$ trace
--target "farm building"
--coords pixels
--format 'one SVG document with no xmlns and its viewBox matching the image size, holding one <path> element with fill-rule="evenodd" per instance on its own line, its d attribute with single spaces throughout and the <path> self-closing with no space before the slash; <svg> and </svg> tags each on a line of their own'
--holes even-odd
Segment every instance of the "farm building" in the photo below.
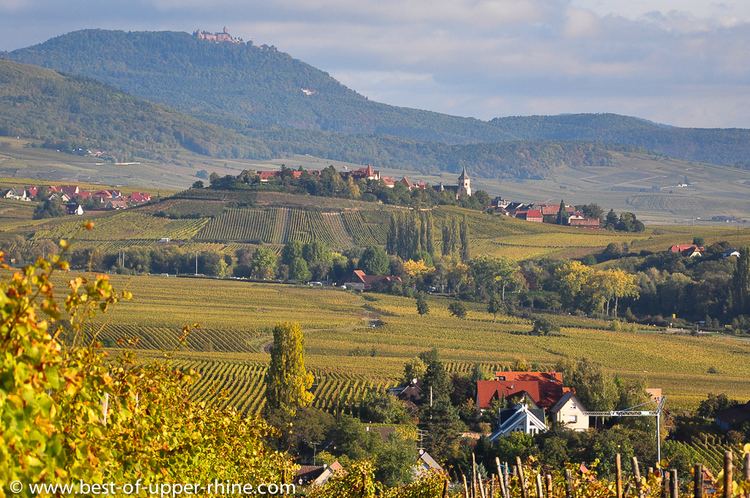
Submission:
<svg viewBox="0 0 750 498">
<path fill-rule="evenodd" d="M 344 284 L 347 288 L 362 291 L 370 290 L 376 287 L 389 284 L 395 282 L 401 282 L 401 278 L 397 276 L 375 275 L 368 275 L 362 270 L 353 270 L 350 280 Z"/>
</svg>

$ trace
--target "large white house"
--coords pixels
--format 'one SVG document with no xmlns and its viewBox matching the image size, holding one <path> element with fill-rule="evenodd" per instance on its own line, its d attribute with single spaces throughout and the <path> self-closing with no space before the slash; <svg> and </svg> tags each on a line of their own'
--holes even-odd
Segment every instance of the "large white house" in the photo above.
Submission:
<svg viewBox="0 0 750 498">
<path fill-rule="evenodd" d="M 541 410 L 529 408 L 528 404 L 524 402 L 516 405 L 501 417 L 501 423 L 497 430 L 491 434 L 489 440 L 494 442 L 497 438 L 507 436 L 514 432 L 519 432 L 534 435 L 548 431 L 544 420 L 544 416 Z"/>
<path fill-rule="evenodd" d="M 567 429 L 575 431 L 584 431 L 589 429 L 589 416 L 586 410 L 577 398 L 572 391 L 566 393 L 550 410 L 551 417 L 556 425 L 564 426 Z"/>
</svg>

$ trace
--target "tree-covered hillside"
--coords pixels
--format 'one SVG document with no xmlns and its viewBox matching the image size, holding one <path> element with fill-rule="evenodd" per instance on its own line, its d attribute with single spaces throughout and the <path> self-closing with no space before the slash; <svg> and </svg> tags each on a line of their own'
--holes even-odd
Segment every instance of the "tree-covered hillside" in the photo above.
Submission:
<svg viewBox="0 0 750 498">
<path fill-rule="evenodd" d="M 90 79 L 63 75 L 51 70 L 0 59 L 0 135 L 34 138 L 53 148 L 75 153 L 79 148 L 104 151 L 106 157 L 118 160 L 141 158 L 156 160 L 169 160 L 182 150 L 215 157 L 267 159 L 295 154 L 307 154 L 358 163 L 367 163 L 433 172 L 437 170 L 457 171 L 465 164 L 476 174 L 490 177 L 505 176 L 540 179 L 557 166 L 599 165 L 608 163 L 609 154 L 604 148 L 587 144 L 565 144 L 518 142 L 454 145 L 419 142 L 392 137 L 366 136 L 350 136 L 313 130 L 278 129 L 266 131 L 247 130 L 245 134 L 200 120 L 126 94 Z"/>
<path fill-rule="evenodd" d="M 158 159 L 169 156 L 177 149 L 186 149 L 198 154 L 241 157 L 253 157 L 270 154 L 261 143 L 232 131 L 224 129 L 131 96 L 92 80 L 66 76 L 47 69 L 0 60 L 0 135 L 29 137 L 44 141 L 47 146 L 73 151 L 78 148 L 102 150 L 109 157 L 120 160 L 136 157 Z"/>
<path fill-rule="evenodd" d="M 640 148 L 680 159 L 735 166 L 746 168 L 750 168 L 750 129 L 716 129 L 682 128 L 654 123 L 646 120 L 614 114 L 570 114 L 554 116 L 522 116 L 497 118 L 491 121 L 493 125 L 521 140 L 582 141 L 593 142 L 608 145 L 616 144 Z"/>
<path fill-rule="evenodd" d="M 483 121 L 406 108 L 395 107 L 373 102 L 342 85 L 328 74 L 271 47 L 248 44 L 213 43 L 199 40 L 187 33 L 175 32 L 132 32 L 97 30 L 83 30 L 57 37 L 39 45 L 11 52 L 8 56 L 16 61 L 43 66 L 67 73 L 90 77 L 147 99 L 169 105 L 179 110 L 223 125 L 240 129 L 276 126 L 354 134 L 392 135 L 414 140 L 451 143 L 492 142 L 510 139 L 509 135 Z"/>
<path fill-rule="evenodd" d="M 286 152 L 301 153 L 314 148 L 321 156 L 335 159 L 374 162 L 381 160 L 390 165 L 403 160 L 402 167 L 420 166 L 434 160 L 429 154 L 404 153 L 404 149 L 428 149 L 433 156 L 432 142 L 455 145 L 512 141 L 591 142 L 640 148 L 682 159 L 750 168 L 750 131 L 741 129 L 696 129 L 672 127 L 616 114 L 588 114 L 497 118 L 490 122 L 377 103 L 347 88 L 324 72 L 266 45 L 214 43 L 199 40 L 185 32 L 132 32 L 97 30 L 83 30 L 59 36 L 41 44 L 4 54 L 8 58 L 98 80 L 135 95 L 176 108 L 180 111 L 253 136 L 270 133 L 270 153 Z M 493 161 L 488 176 L 503 176 L 507 161 Z M 349 136 L 390 137 L 384 143 L 375 138 L 353 139 Z M 306 130 L 307 134 L 297 135 L 289 129 Z M 403 140 L 394 146 L 394 137 Z M 452 169 L 456 168 L 456 160 L 451 159 Z"/>
</svg>

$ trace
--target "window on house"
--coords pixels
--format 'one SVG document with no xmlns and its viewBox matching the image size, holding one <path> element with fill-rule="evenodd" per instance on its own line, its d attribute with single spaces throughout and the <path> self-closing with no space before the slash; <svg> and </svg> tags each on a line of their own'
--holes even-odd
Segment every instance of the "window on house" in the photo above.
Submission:
<svg viewBox="0 0 750 498">
<path fill-rule="evenodd" d="M 577 423 L 578 419 L 577 415 L 569 415 L 568 418 L 567 422 L 570 423 Z"/>
</svg>

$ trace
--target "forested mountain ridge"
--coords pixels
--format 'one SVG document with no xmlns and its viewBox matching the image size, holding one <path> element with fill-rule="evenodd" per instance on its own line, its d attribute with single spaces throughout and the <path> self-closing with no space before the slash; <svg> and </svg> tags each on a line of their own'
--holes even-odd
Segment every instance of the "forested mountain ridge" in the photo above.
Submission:
<svg viewBox="0 0 750 498">
<path fill-rule="evenodd" d="M 127 94 L 91 79 L 66 75 L 47 69 L 0 59 L 0 135 L 38 139 L 47 147 L 77 153 L 81 149 L 101 150 L 110 160 L 148 159 L 158 161 L 169 161 L 182 149 L 205 156 L 256 159 L 267 159 L 301 153 L 358 163 L 368 163 L 432 172 L 436 170 L 457 171 L 464 166 L 471 167 L 474 174 L 491 177 L 541 178 L 560 165 L 607 165 L 611 159 L 609 153 L 604 147 L 583 143 L 521 142 L 452 145 L 411 141 L 394 137 L 350 136 L 321 131 L 278 128 L 265 131 L 249 130 L 245 134 L 200 120 Z"/>
<path fill-rule="evenodd" d="M 73 116 L 73 130 L 63 125 L 57 106 L 53 116 L 45 116 L 41 107 L 38 113 L 14 114 L 12 127 L 6 126 L 0 133 L 24 135 L 45 140 L 68 142 L 70 137 L 107 138 L 107 145 L 132 156 L 138 149 L 128 136 L 151 141 L 139 156 L 168 157 L 168 149 L 176 146 L 214 157 L 269 159 L 295 154 L 308 154 L 329 159 L 422 171 L 458 171 L 466 164 L 475 175 L 493 178 L 545 178 L 557 167 L 612 165 L 610 150 L 647 150 L 677 158 L 750 168 L 750 130 L 683 129 L 616 114 L 588 114 L 497 118 L 489 122 L 373 102 L 336 81 L 330 75 L 267 45 L 212 43 L 181 32 L 133 32 L 98 30 L 82 30 L 59 36 L 41 44 L 0 55 L 7 58 L 95 80 L 135 96 L 173 108 L 154 106 L 169 123 L 168 128 L 176 125 L 175 119 L 192 130 L 186 134 L 139 133 L 134 120 L 122 138 L 111 133 L 104 137 L 98 129 L 86 134 L 75 127 L 85 125 L 97 128 L 97 120 L 113 118 Z M 92 108 L 77 106 L 78 112 L 91 115 Z M 77 85 L 92 84 L 79 79 Z M 106 112 L 102 105 L 92 107 Z"/>
<path fill-rule="evenodd" d="M 0 135 L 34 138 L 47 143 L 47 146 L 71 151 L 77 148 L 101 149 L 108 157 L 119 160 L 135 157 L 161 159 L 171 156 L 175 149 L 183 148 L 197 154 L 242 157 L 251 157 L 270 154 L 261 143 L 232 131 L 202 122 L 194 118 L 126 94 L 101 83 L 89 79 L 67 76 L 48 69 L 0 59 Z"/>
<path fill-rule="evenodd" d="M 97 30 L 82 30 L 59 36 L 41 44 L 11 52 L 5 56 L 17 61 L 47 67 L 66 73 L 89 77 L 149 100 L 166 104 L 186 113 L 237 129 L 283 127 L 353 134 L 392 135 L 411 140 L 451 143 L 494 142 L 512 139 L 512 135 L 477 119 L 456 117 L 433 112 L 391 106 L 374 102 L 346 87 L 326 73 L 273 48 L 263 45 L 204 42 L 184 32 L 132 32 Z"/>
<path fill-rule="evenodd" d="M 569 114 L 553 116 L 519 116 L 495 118 L 490 123 L 502 130 L 513 134 L 517 140 L 578 141 L 600 143 L 606 145 L 622 145 L 640 148 L 679 159 L 750 168 L 750 130 L 735 128 L 724 129 L 702 128 L 683 128 L 660 124 L 638 118 L 605 113 L 603 114 Z"/>
</svg>

